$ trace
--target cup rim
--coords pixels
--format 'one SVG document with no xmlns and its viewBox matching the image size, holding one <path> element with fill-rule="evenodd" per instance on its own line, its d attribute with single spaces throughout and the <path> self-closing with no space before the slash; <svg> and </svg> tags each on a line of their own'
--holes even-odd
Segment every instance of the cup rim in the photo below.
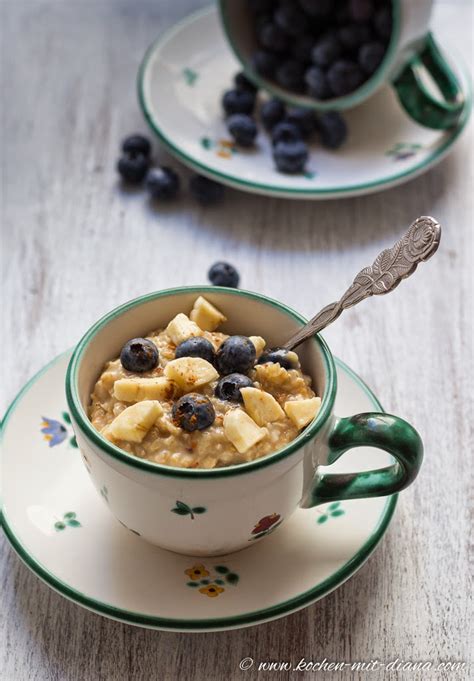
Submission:
<svg viewBox="0 0 474 681">
<path fill-rule="evenodd" d="M 272 81 L 257 74 L 251 66 L 247 57 L 241 51 L 232 34 L 231 25 L 227 12 L 227 0 L 218 0 L 219 13 L 223 30 L 231 48 L 246 74 L 259 88 L 284 101 L 289 105 L 307 107 L 320 111 L 343 110 L 352 108 L 369 98 L 385 81 L 387 76 L 394 65 L 394 61 L 401 33 L 401 0 L 392 0 L 392 31 L 386 52 L 379 66 L 373 74 L 355 90 L 350 94 L 325 100 L 317 100 L 305 95 L 294 94 L 282 88 Z"/>
<path fill-rule="evenodd" d="M 276 300 L 261 294 L 241 289 L 204 285 L 200 286 L 186 286 L 164 289 L 137 297 L 113 309 L 104 315 L 88 329 L 75 347 L 67 368 L 65 384 L 68 407 L 79 429 L 103 452 L 122 463 L 153 474 L 177 478 L 197 479 L 229 477 L 253 472 L 278 462 L 294 453 L 314 438 L 329 417 L 334 404 L 337 387 L 336 371 L 333 357 L 327 344 L 319 334 L 312 337 L 322 356 L 326 377 L 325 389 L 321 399 L 321 407 L 314 421 L 295 438 L 284 447 L 253 461 L 214 469 L 189 469 L 170 466 L 139 458 L 121 449 L 107 440 L 93 427 L 79 399 L 77 380 L 79 367 L 85 351 L 98 332 L 111 321 L 130 309 L 153 300 L 189 293 L 203 294 L 220 292 L 259 301 L 278 309 L 293 319 L 304 324 L 307 320 L 292 308 Z"/>
</svg>

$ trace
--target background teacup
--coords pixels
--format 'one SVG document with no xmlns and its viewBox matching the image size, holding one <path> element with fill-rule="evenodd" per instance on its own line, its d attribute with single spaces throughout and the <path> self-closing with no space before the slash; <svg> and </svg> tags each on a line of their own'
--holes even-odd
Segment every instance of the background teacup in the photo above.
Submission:
<svg viewBox="0 0 474 681">
<path fill-rule="evenodd" d="M 321 110 L 341 110 L 353 107 L 368 98 L 385 83 L 391 83 L 403 107 L 414 120 L 428 128 L 445 129 L 456 124 L 465 106 L 465 100 L 460 83 L 450 67 L 429 30 L 429 25 L 433 0 L 392 0 L 393 16 L 392 34 L 384 57 L 376 72 L 357 89 L 349 95 L 319 101 L 309 96 L 297 94 L 281 87 L 273 81 L 258 75 L 252 65 L 252 57 L 257 45 L 252 14 L 246 0 L 218 0 L 223 27 L 232 48 L 248 76 L 260 87 L 267 90 L 276 96 L 296 106 L 303 106 Z"/>
<path fill-rule="evenodd" d="M 118 448 L 102 437 L 92 426 L 87 416 L 87 408 L 93 387 L 105 363 L 118 355 L 125 341 L 165 325 L 179 312 L 188 312 L 198 295 L 203 295 L 224 312 L 229 321 L 222 326 L 223 332 L 263 336 L 271 347 L 280 344 L 305 322 L 304 318 L 281 303 L 257 294 L 240 290 L 200 286 L 165 290 L 138 298 L 112 311 L 92 326 L 76 347 L 69 365 L 66 380 L 66 393 L 75 433 L 84 461 L 96 488 L 120 522 L 150 542 L 180 553 L 195 555 L 218 555 L 248 547 L 274 529 L 299 507 L 308 508 L 330 501 L 388 495 L 400 491 L 415 479 L 422 461 L 422 443 L 416 431 L 401 418 L 381 413 L 367 413 L 339 419 L 333 413 L 337 384 L 335 365 L 329 348 L 321 337 L 315 336 L 300 346 L 298 351 L 304 371 L 312 376 L 315 392 L 322 397 L 321 409 L 312 423 L 284 448 L 253 462 L 208 470 L 169 467 L 138 458 Z M 393 465 L 373 471 L 367 470 L 354 473 L 331 473 L 330 465 L 349 449 L 359 446 L 379 448 L 393 455 Z"/>
</svg>

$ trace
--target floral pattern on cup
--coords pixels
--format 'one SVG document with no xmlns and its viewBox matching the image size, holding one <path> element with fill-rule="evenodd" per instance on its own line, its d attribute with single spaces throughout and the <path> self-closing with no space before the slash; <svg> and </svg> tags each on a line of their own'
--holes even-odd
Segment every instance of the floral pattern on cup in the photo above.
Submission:
<svg viewBox="0 0 474 681">
<path fill-rule="evenodd" d="M 251 533 L 253 536 L 250 537 L 248 541 L 252 541 L 260 538 L 271 533 L 280 525 L 283 520 L 280 514 L 274 513 L 270 514 L 261 518 L 254 527 Z"/>
<path fill-rule="evenodd" d="M 345 514 L 345 512 L 341 507 L 341 502 L 337 501 L 330 504 L 325 512 L 321 511 L 317 509 L 319 516 L 317 519 L 317 524 L 322 524 L 326 522 L 331 518 L 339 517 Z"/>
<path fill-rule="evenodd" d="M 392 157 L 393 160 L 398 161 L 405 160 L 414 157 L 423 147 L 423 145 L 415 143 L 402 143 L 395 143 L 389 150 L 385 152 L 385 155 Z"/>
<path fill-rule="evenodd" d="M 69 445 L 74 448 L 78 447 L 74 434 L 70 435 L 69 431 L 67 426 L 71 424 L 71 420 L 68 412 L 64 411 L 62 413 L 62 422 L 58 420 L 42 416 L 41 431 L 43 437 L 48 443 L 49 447 L 53 447 L 58 445 L 65 441 L 69 436 Z"/>
<path fill-rule="evenodd" d="M 193 521 L 195 519 L 195 515 L 205 514 L 207 510 L 205 507 L 201 506 L 192 507 L 185 503 L 177 499 L 176 506 L 170 511 L 178 515 L 184 516 L 189 515 Z"/>
<path fill-rule="evenodd" d="M 224 585 L 230 585 L 235 586 L 239 580 L 239 575 L 231 571 L 226 565 L 217 565 L 213 567 L 207 567 L 202 563 L 197 563 L 184 571 L 189 579 L 186 583 L 188 587 L 196 589 L 202 594 L 212 598 L 216 597 L 225 592 Z"/>
<path fill-rule="evenodd" d="M 64 531 L 67 527 L 71 527 L 76 528 L 81 527 L 81 523 L 77 520 L 75 512 L 67 512 L 63 514 L 63 515 L 61 520 L 57 520 L 54 524 L 55 531 Z"/>
</svg>

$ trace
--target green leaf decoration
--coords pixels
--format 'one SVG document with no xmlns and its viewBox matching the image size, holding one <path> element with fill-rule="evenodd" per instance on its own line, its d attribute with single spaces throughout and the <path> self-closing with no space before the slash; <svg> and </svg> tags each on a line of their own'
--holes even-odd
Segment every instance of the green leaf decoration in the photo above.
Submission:
<svg viewBox="0 0 474 681">
<path fill-rule="evenodd" d="M 170 510 L 175 513 L 182 516 L 187 515 L 190 513 L 189 511 L 181 508 L 174 508 Z"/>
<path fill-rule="evenodd" d="M 78 446 L 77 441 L 75 436 L 72 436 L 69 441 L 70 446 L 74 448 L 78 448 Z"/>
<path fill-rule="evenodd" d="M 78 515 L 74 512 L 68 512 L 63 515 L 64 520 L 65 519 L 72 519 L 76 518 L 76 515 Z"/>
<path fill-rule="evenodd" d="M 225 574 L 229 572 L 229 570 L 226 566 L 220 565 L 218 565 L 214 567 L 215 571 L 220 574 Z"/>
<path fill-rule="evenodd" d="M 334 502 L 329 505 L 329 510 L 333 510 L 338 508 L 339 507 L 341 502 L 337 501 L 338 502 Z"/>
<path fill-rule="evenodd" d="M 189 581 L 185 584 L 187 584 L 187 586 L 195 588 L 198 587 L 198 583 L 194 581 Z"/>
<path fill-rule="evenodd" d="M 233 573 L 230 573 L 226 575 L 226 581 L 231 584 L 235 585 L 239 581 L 239 577 L 237 574 Z"/>
<path fill-rule="evenodd" d="M 81 523 L 78 521 L 74 519 L 69 519 L 71 520 L 67 520 L 67 525 L 71 527 L 81 527 Z"/>
<path fill-rule="evenodd" d="M 54 526 L 57 531 L 65 530 L 66 526 L 63 522 L 59 521 L 57 522 L 55 522 Z"/>
<path fill-rule="evenodd" d="M 206 512 L 208 510 L 204 507 L 193 507 L 192 510 L 193 513 L 198 514 L 202 514 Z"/>
<path fill-rule="evenodd" d="M 71 419 L 69 413 L 65 411 L 62 412 L 62 417 L 65 422 L 69 424 L 71 424 Z"/>
<path fill-rule="evenodd" d="M 331 512 L 331 515 L 332 517 L 336 517 L 344 515 L 344 510 L 340 509 L 339 510 L 335 510 Z"/>
<path fill-rule="evenodd" d="M 219 585 L 221 585 L 225 584 L 224 580 L 219 578 L 217 579 L 215 579 L 214 582 Z"/>
<path fill-rule="evenodd" d="M 320 516 L 317 521 L 318 524 L 322 524 L 326 522 L 328 518 L 328 516 L 324 514 Z"/>
<path fill-rule="evenodd" d="M 202 137 L 200 141 L 201 141 L 201 144 L 204 149 L 208 150 L 212 148 L 213 144 L 212 140 L 208 137 Z"/>
<path fill-rule="evenodd" d="M 210 580 L 206 579 L 204 579 L 199 582 L 203 585 L 208 585 L 210 582 Z"/>
</svg>

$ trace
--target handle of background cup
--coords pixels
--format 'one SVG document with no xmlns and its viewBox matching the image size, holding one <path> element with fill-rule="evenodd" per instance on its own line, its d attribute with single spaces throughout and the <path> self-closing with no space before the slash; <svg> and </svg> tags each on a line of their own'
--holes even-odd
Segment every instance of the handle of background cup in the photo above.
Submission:
<svg viewBox="0 0 474 681">
<path fill-rule="evenodd" d="M 390 466 L 374 470 L 345 474 L 320 472 L 316 470 L 311 489 L 301 506 L 308 508 L 327 502 L 363 498 L 385 496 L 398 492 L 410 485 L 417 476 L 423 457 L 423 444 L 416 430 L 404 420 L 389 414 L 368 412 L 345 418 L 337 419 L 329 436 L 328 443 L 330 451 L 328 467 L 349 449 L 364 446 L 374 447 L 390 453 L 397 460 Z"/>
<path fill-rule="evenodd" d="M 412 58 L 393 82 L 396 91 L 399 99 L 406 112 L 417 122 L 427 127 L 437 129 L 448 129 L 457 123 L 465 105 L 465 98 L 459 81 L 445 60 L 436 43 L 432 34 L 428 33 L 425 43 L 421 51 Z M 428 72 L 437 85 L 444 99 L 436 99 L 427 89 L 420 76 L 423 69 Z"/>
</svg>

